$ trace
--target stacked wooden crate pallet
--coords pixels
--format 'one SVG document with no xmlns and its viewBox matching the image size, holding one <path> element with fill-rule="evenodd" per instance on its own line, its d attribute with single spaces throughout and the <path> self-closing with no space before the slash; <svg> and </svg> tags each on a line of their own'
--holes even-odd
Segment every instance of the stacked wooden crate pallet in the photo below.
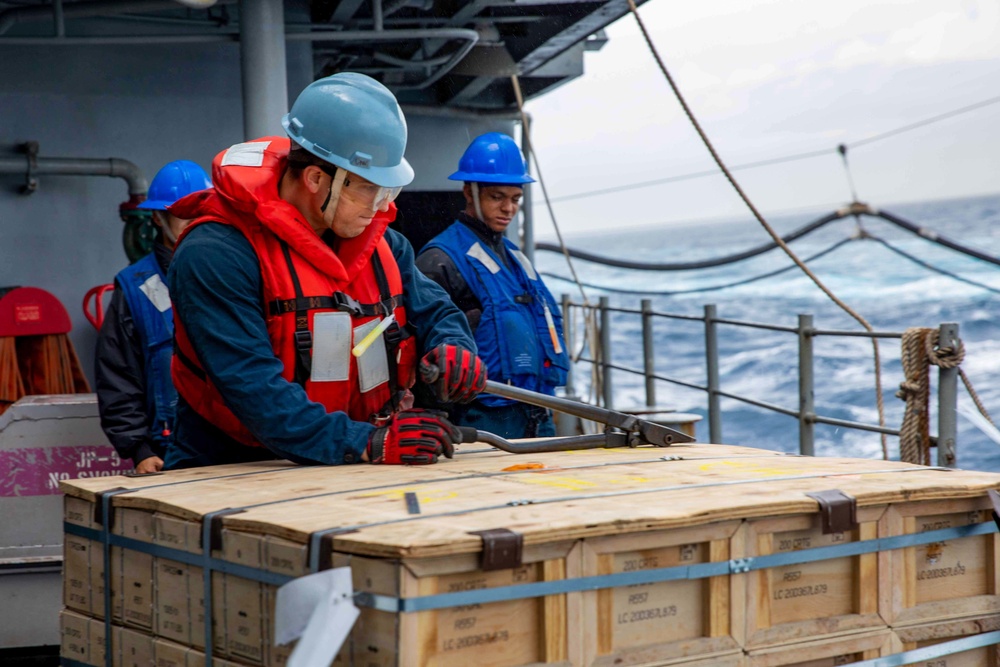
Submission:
<svg viewBox="0 0 1000 667">
<path fill-rule="evenodd" d="M 741 447 L 690 444 L 671 447 L 603 450 L 518 456 L 473 446 L 437 466 L 410 468 L 368 465 L 303 468 L 280 462 L 215 467 L 139 478 L 103 478 L 66 481 L 66 562 L 63 660 L 67 665 L 104 665 L 138 666 L 189 667 L 204 665 L 207 645 L 216 665 L 283 666 L 292 649 L 274 642 L 275 597 L 278 584 L 323 568 L 350 566 L 360 617 L 333 664 L 363 666 L 666 665 L 759 667 L 841 665 L 908 652 L 916 661 L 891 664 L 996 665 L 1000 630 L 998 538 L 989 491 L 1000 487 L 1000 476 L 869 460 L 797 457 Z M 212 622 L 205 633 L 205 599 L 210 597 Z"/>
</svg>

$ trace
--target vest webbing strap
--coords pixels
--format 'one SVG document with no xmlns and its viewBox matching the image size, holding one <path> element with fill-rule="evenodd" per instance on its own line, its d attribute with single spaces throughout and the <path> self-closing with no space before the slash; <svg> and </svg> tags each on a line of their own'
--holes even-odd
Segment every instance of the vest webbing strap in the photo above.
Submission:
<svg viewBox="0 0 1000 667">
<path fill-rule="evenodd" d="M 399 382 L 397 360 L 397 354 L 400 343 L 408 334 L 395 320 L 386 330 L 383 335 L 386 346 L 387 362 L 390 390 L 390 398 L 376 417 L 386 417 L 396 412 L 401 398 L 402 387 Z M 392 303 L 395 307 L 395 297 L 391 294 L 391 290 L 386 273 L 379 254 L 377 250 L 372 254 L 371 261 L 382 304 Z M 386 314 L 392 313 L 394 310 L 388 310 Z"/>
<path fill-rule="evenodd" d="M 311 359 L 312 335 L 308 327 L 308 309 L 295 309 L 295 324 L 294 341 L 296 352 L 296 359 L 293 380 L 304 388 L 311 374 Z M 281 246 L 289 271 L 296 296 L 296 304 L 306 304 L 310 301 L 303 296 L 300 282 L 292 260 L 289 247 L 286 242 L 281 241 Z"/>
<path fill-rule="evenodd" d="M 271 316 L 282 315 L 298 311 L 319 310 L 335 310 L 349 313 L 356 316 L 376 316 L 387 315 L 402 304 L 402 296 L 393 296 L 378 303 L 370 304 L 362 303 L 339 291 L 331 295 L 319 296 L 305 296 L 297 298 L 281 300 L 277 299 L 268 302 L 268 310 Z"/>
</svg>

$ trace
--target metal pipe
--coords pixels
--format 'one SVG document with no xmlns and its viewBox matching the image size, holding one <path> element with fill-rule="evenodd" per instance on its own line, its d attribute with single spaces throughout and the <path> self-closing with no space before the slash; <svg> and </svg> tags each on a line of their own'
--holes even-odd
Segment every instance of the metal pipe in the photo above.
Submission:
<svg viewBox="0 0 1000 667">
<path fill-rule="evenodd" d="M 646 399 L 646 406 L 654 406 L 656 402 L 655 375 L 655 349 L 653 343 L 652 316 L 652 304 L 651 299 L 641 299 L 643 353 Z"/>
<path fill-rule="evenodd" d="M 712 304 L 704 305 L 705 321 L 705 343 L 708 398 L 709 442 L 719 444 L 722 440 L 721 416 L 719 392 L 720 388 L 716 316 L 716 306 Z"/>
<path fill-rule="evenodd" d="M 523 220 L 523 235 L 524 241 L 522 250 L 533 265 L 535 261 L 535 242 L 532 205 L 532 187 L 530 183 L 525 183 L 522 187 L 523 198 L 521 208 Z M 527 122 L 522 121 L 522 137 L 521 146 L 524 156 L 526 172 L 530 175 L 531 157 L 530 132 L 531 120 L 526 116 Z"/>
<path fill-rule="evenodd" d="M 104 0 L 90 1 L 85 0 L 80 2 L 74 2 L 62 8 L 63 18 L 83 18 L 108 14 L 116 14 L 130 12 L 158 11 L 176 8 L 177 4 L 176 0 L 142 0 L 136 1 L 112 0 Z M 45 4 L 10 8 L 0 11 L 0 34 L 4 34 L 17 23 L 22 23 L 46 20 L 53 17 L 53 8 Z"/>
<path fill-rule="evenodd" d="M 283 0 L 240 0 L 240 51 L 243 104 L 244 136 L 248 140 L 263 136 L 284 135 L 280 121 L 288 109 L 284 14 Z"/>
<path fill-rule="evenodd" d="M 116 158 L 55 158 L 37 157 L 33 166 L 28 156 L 22 157 L 0 157 L 0 173 L 9 174 L 56 175 L 103 176 L 122 178 L 128 185 L 130 196 L 145 195 L 148 188 L 148 183 L 138 166 L 127 160 Z"/>
<path fill-rule="evenodd" d="M 600 356 L 602 371 L 602 389 L 604 406 L 609 409 L 613 409 L 613 387 L 610 368 L 611 358 L 610 313 L 608 309 L 609 301 L 608 296 L 601 296 L 599 300 L 600 322 L 600 341 L 601 347 Z"/>
<path fill-rule="evenodd" d="M 238 35 L 234 34 L 175 35 L 115 36 L 77 37 L 12 37 L 0 38 L 0 46 L 83 46 L 136 45 L 184 44 L 217 43 L 235 43 Z"/>
<path fill-rule="evenodd" d="M 812 333 L 813 327 L 813 316 L 808 314 L 799 314 L 798 319 L 799 368 L 799 409 L 798 413 L 799 429 L 799 447 L 801 455 L 814 456 L 815 407 L 814 402 L 814 363 Z"/>
<path fill-rule="evenodd" d="M 53 5 L 53 18 L 56 37 L 65 37 L 65 14 L 63 4 L 63 0 L 54 0 Z"/>
<path fill-rule="evenodd" d="M 958 368 L 946 368 L 942 366 L 939 370 L 938 387 L 938 414 L 937 465 L 944 467 L 955 467 L 957 463 L 957 392 Z M 959 336 L 959 325 L 955 323 L 941 323 L 939 330 L 939 349 L 946 349 L 956 350 L 961 343 Z"/>
<path fill-rule="evenodd" d="M 285 38 L 291 41 L 334 42 L 351 42 L 360 41 L 364 42 L 412 40 L 419 39 L 461 40 L 465 42 L 452 56 L 449 62 L 441 67 L 433 74 L 419 84 L 394 86 L 394 90 L 419 90 L 429 87 L 453 69 L 479 41 L 479 33 L 474 30 L 459 28 L 438 28 L 436 29 L 418 29 L 367 31 L 333 31 L 329 30 L 305 32 L 288 33 Z"/>
<path fill-rule="evenodd" d="M 373 29 L 377 32 L 382 32 L 384 27 L 383 20 L 383 11 L 382 0 L 372 0 Z"/>
</svg>

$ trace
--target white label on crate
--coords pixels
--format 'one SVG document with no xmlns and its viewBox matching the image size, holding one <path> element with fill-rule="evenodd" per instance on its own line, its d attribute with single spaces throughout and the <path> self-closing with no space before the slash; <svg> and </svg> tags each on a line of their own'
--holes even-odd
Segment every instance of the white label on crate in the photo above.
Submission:
<svg viewBox="0 0 1000 667">
<path fill-rule="evenodd" d="M 287 662 L 287 667 L 327 667 L 335 657 L 359 615 L 359 610 L 354 606 L 351 567 L 341 567 L 298 578 L 279 588 L 276 601 L 275 635 L 277 643 L 282 645 L 299 639 Z"/>
</svg>

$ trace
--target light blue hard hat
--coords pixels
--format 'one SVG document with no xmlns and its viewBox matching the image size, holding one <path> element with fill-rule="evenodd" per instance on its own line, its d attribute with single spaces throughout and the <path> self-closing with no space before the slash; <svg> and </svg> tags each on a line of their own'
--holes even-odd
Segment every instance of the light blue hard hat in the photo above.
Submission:
<svg viewBox="0 0 1000 667">
<path fill-rule="evenodd" d="M 407 140 L 407 127 L 403 113 L 391 91 L 372 78 L 359 73 L 343 72 L 315 81 L 302 91 L 281 123 L 290 138 L 312 154 L 338 167 L 359 175 L 382 187 L 403 187 L 414 179 L 414 171 L 403 156 Z"/>
<path fill-rule="evenodd" d="M 519 185 L 536 182 L 527 172 L 526 165 L 520 150 L 514 140 L 507 134 L 492 132 L 481 135 L 473 140 L 460 159 L 458 171 L 449 176 L 449 180 L 493 184 L 502 184 Z"/>
<path fill-rule="evenodd" d="M 169 163 L 162 167 L 153 178 L 148 191 L 146 200 L 139 204 L 136 208 L 150 210 L 164 210 L 181 198 L 189 194 L 212 187 L 212 183 L 204 170 L 197 164 L 188 160 L 178 160 Z"/>
</svg>

